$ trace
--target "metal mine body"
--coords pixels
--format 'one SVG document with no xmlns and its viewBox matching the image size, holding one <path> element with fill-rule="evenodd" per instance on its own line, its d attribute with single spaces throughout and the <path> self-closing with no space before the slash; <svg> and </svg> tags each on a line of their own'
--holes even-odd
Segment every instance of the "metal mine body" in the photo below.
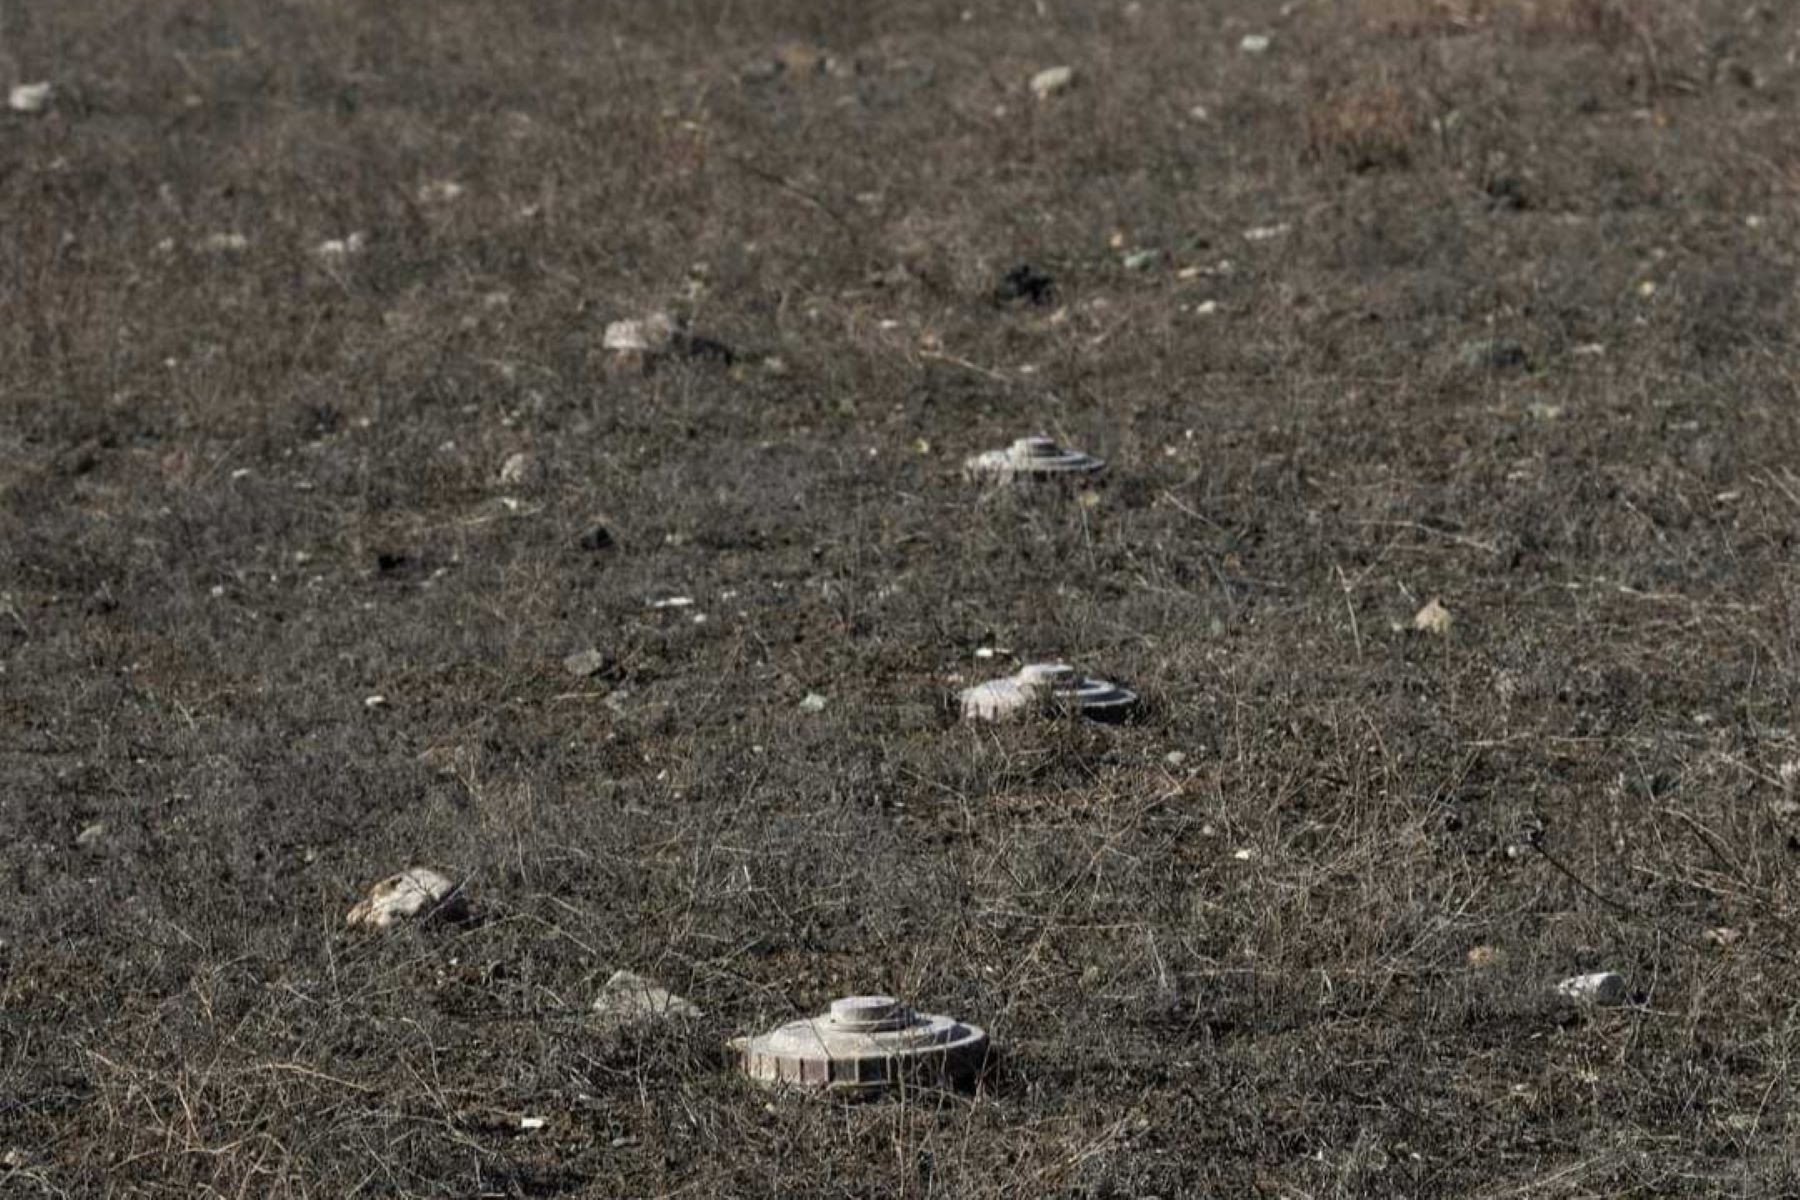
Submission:
<svg viewBox="0 0 1800 1200">
<path fill-rule="evenodd" d="M 740 1040 L 736 1047 L 742 1072 L 757 1081 L 865 1095 L 895 1087 L 948 1087 L 967 1083 L 981 1071 L 990 1050 L 985 1031 L 946 1016 L 917 1013 L 888 996 L 858 996 L 835 1000 L 827 1014 L 788 1023 L 764 1035 Z"/>
<path fill-rule="evenodd" d="M 1026 664 L 1016 675 L 983 683 L 963 691 L 959 697 L 964 720 L 1001 721 L 1026 713 L 1035 708 L 1060 705 L 1071 707 L 1085 718 L 1100 721 L 1120 720 L 1136 706 L 1138 698 L 1134 692 L 1111 682 L 1079 675 L 1073 667 L 1059 663 Z"/>
<path fill-rule="evenodd" d="M 965 473 L 972 478 L 1008 481 L 1027 479 L 1084 478 L 1094 476 L 1104 469 L 1104 460 L 1082 452 L 1062 447 L 1046 436 L 1038 435 L 1016 440 L 1006 449 L 987 451 L 965 461 Z"/>
</svg>

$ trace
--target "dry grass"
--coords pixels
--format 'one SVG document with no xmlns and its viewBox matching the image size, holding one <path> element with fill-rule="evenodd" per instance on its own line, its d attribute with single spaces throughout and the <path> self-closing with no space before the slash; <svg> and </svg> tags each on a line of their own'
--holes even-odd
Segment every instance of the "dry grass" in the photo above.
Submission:
<svg viewBox="0 0 1800 1200">
<path fill-rule="evenodd" d="M 1319 159 L 1340 163 L 1356 171 L 1407 166 L 1411 161 L 1428 126 L 1413 95 L 1406 89 L 1389 81 L 1369 81 L 1338 88 L 1309 106 L 1305 114 L 1306 142 L 1309 154 Z"/>
<path fill-rule="evenodd" d="M 1 60 L 60 87 L 53 112 L 0 130 L 0 699 L 0 1192 L 193 1196 L 1526 1196 L 1786 1194 L 1800 1173 L 1791 968 L 1796 938 L 1799 421 L 1793 399 L 1791 46 L 1800 11 L 1743 22 L 1741 0 L 1657 6 L 1659 90 L 1603 6 L 1298 6 L 1260 57 L 1236 49 L 1270 5 L 937 5 L 590 3 L 221 3 L 201 9 L 95 2 L 0 7 Z M 727 1071 L 723 1040 L 876 988 L 986 1024 L 1004 1058 L 979 1093 L 849 1107 L 752 1091 Z M 991 650 L 1074 658 L 1135 685 L 1151 702 L 1138 724 L 963 729 L 946 709 L 957 686 L 1016 664 Z M 1050 490 L 976 496 L 958 476 L 962 456 L 1040 428 L 1113 460 L 1092 504 Z M 370 938 L 342 925 L 360 886 L 415 861 L 466 877 L 476 921 Z M 739 353 L 611 373 L 597 344 L 607 321 L 670 304 Z M 651 974 L 707 1012 L 695 1031 L 606 1031 L 587 1008 L 615 968 Z M 1559 1008 L 1549 985 L 1595 968 L 1624 972 L 1634 1003 L 1595 1014 Z M 1052 304 L 995 304 L 994 284 L 1020 262 L 1054 277 Z M 743 74 L 795 39 L 824 47 L 836 69 Z M 1027 98 L 1033 70 L 1071 62 L 1083 83 L 1047 104 Z M 1433 596 L 1455 617 L 1443 637 L 1410 628 Z M 1505 368 L 1469 363 L 1480 343 L 1518 343 Z M 323 260 L 314 248 L 359 230 L 363 254 Z M 577 680 L 562 659 L 593 646 L 608 665 Z M 225 229 L 248 237 L 239 253 L 197 249 Z M 502 484 L 500 464 L 525 450 L 537 469 Z"/>
<path fill-rule="evenodd" d="M 1363 19 L 1375 28 L 1404 35 L 1446 34 L 1490 28 L 1512 29 L 1534 37 L 1583 39 L 1614 45 L 1636 35 L 1657 5 L 1634 6 L 1625 0 L 1359 0 Z"/>
</svg>

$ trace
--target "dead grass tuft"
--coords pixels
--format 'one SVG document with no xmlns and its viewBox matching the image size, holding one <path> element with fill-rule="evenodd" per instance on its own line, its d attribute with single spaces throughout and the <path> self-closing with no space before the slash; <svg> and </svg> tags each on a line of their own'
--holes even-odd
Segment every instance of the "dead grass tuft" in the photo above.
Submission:
<svg viewBox="0 0 1800 1200">
<path fill-rule="evenodd" d="M 1338 161 L 1355 171 L 1407 166 L 1413 159 L 1415 143 L 1424 123 L 1412 94 L 1389 80 L 1351 85 L 1334 90 L 1311 105 L 1305 113 L 1307 154 L 1320 161 Z"/>
<path fill-rule="evenodd" d="M 1641 16 L 1635 19 L 1624 0 L 1362 0 L 1361 9 L 1365 22 L 1372 27 L 1409 36 L 1467 32 L 1489 27 L 1509 27 L 1530 35 L 1615 42 L 1634 35 Z"/>
</svg>

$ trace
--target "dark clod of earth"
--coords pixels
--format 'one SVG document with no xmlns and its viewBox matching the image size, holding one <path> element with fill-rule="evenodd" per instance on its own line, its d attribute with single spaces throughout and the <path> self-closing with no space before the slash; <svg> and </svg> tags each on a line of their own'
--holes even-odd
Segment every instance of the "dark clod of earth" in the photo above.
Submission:
<svg viewBox="0 0 1800 1200">
<path fill-rule="evenodd" d="M 576 544 L 582 550 L 595 553 L 611 550 L 616 547 L 616 542 L 611 531 L 604 524 L 596 524 L 591 526 L 577 538 Z"/>
<path fill-rule="evenodd" d="M 62 1196 L 1785 1197 L 1800 1178 L 1793 963 L 1800 954 L 1800 409 L 1794 386 L 1800 5 L 1739 0 L 1051 0 L 986 4 L 596 0 L 0 4 L 0 1194 Z M 877 993 L 980 1030 L 1005 1052 L 979 1069 L 909 1074 L 878 1104 L 758 1084 L 727 1047 Z M 1133 722 L 957 720 L 959 693 L 1056 655 L 1146 698 Z M 1012 486 L 964 479 L 966 459 L 1039 432 L 1108 460 L 1109 486 Z"/>
<path fill-rule="evenodd" d="M 1048 274 L 1027 263 L 1014 266 L 1002 276 L 995 289 L 995 300 L 1002 305 L 1023 301 L 1033 305 L 1047 305 L 1053 300 L 1055 291 L 1053 278 Z"/>
<path fill-rule="evenodd" d="M 1501 371 L 1526 368 L 1529 364 L 1529 358 L 1523 346 L 1514 341 L 1501 338 L 1477 338 L 1464 343 L 1457 354 L 1463 365 L 1476 370 Z"/>
</svg>

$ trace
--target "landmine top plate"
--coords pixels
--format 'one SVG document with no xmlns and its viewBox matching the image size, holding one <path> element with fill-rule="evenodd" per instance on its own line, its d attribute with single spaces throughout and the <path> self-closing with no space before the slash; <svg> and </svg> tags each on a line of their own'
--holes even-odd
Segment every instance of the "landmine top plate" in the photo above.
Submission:
<svg viewBox="0 0 1800 1200">
<path fill-rule="evenodd" d="M 973 478 L 1003 480 L 1065 478 L 1079 478 L 1095 475 L 1105 467 L 1104 460 L 1082 452 L 1062 447 L 1048 437 L 1040 435 L 1018 439 L 1005 449 L 988 451 L 970 458 L 965 462 L 965 472 Z"/>
<path fill-rule="evenodd" d="M 1119 721 L 1137 705 L 1137 694 L 1110 681 L 1080 676 L 1073 667 L 1059 663 L 1026 664 L 1016 675 L 983 683 L 962 691 L 960 698 L 963 717 L 968 720 L 998 721 L 1014 717 L 1046 703 L 1072 706 L 1083 717 L 1098 721 Z"/>
<path fill-rule="evenodd" d="M 914 1012 L 890 996 L 856 996 L 835 1000 L 827 1014 L 788 1023 L 769 1033 L 739 1041 L 736 1047 L 742 1071 L 753 1080 L 866 1095 L 894 1087 L 943 1087 L 964 1084 L 978 1074 L 986 1060 L 990 1043 L 984 1030 L 948 1017 Z"/>
</svg>

